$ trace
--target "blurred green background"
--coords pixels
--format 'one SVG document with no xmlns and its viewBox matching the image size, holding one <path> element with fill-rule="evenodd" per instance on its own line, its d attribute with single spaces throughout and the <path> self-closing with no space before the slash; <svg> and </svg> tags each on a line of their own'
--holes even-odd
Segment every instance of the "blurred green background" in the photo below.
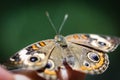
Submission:
<svg viewBox="0 0 120 80">
<path fill-rule="evenodd" d="M 65 36 L 66 35 L 76 33 L 92 33 L 99 34 L 112 35 L 120 37 L 120 33 L 119 29 L 120 23 L 119 21 L 120 17 L 120 7 L 118 2 L 114 0 L 109 1 L 101 0 L 72 0 L 57 1 L 51 0 L 24 0 L 3 0 L 5 1 L 0 1 L 0 60 L 1 64 L 3 62 L 19 50 L 30 44 L 35 42 L 41 40 L 52 38 L 54 38 L 55 33 L 50 24 L 45 14 L 46 11 L 48 11 L 57 29 L 58 29 L 62 21 L 65 14 L 69 14 L 69 17 L 64 26 L 61 33 Z M 114 79 L 120 80 L 120 73 L 119 75 L 120 67 L 120 46 L 117 50 L 109 54 L 110 60 L 110 66 L 106 72 L 104 74 L 92 76 L 90 75 L 87 76 L 86 80 L 116 80 Z"/>
</svg>

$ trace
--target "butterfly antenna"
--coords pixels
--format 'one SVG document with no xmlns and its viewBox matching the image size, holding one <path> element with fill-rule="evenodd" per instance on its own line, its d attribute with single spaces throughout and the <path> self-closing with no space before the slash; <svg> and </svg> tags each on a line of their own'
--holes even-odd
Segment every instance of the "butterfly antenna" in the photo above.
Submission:
<svg viewBox="0 0 120 80">
<path fill-rule="evenodd" d="M 60 34 L 60 33 L 62 29 L 64 24 L 68 17 L 68 14 L 65 14 L 63 21 L 59 28 L 58 34 Z"/>
<path fill-rule="evenodd" d="M 46 12 L 46 15 L 49 21 L 52 26 L 52 27 L 54 30 L 57 35 L 57 31 L 54 24 L 53 25 L 53 21 L 52 21 L 50 16 L 48 12 Z"/>
</svg>

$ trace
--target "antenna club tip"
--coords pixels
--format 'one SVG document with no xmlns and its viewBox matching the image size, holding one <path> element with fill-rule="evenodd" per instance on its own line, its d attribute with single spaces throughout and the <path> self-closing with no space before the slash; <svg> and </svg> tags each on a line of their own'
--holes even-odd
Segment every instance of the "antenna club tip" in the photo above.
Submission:
<svg viewBox="0 0 120 80">
<path fill-rule="evenodd" d="M 65 14 L 65 18 L 68 18 L 68 14 Z"/>
<path fill-rule="evenodd" d="M 50 16 L 49 15 L 48 11 L 44 12 L 46 13 L 46 16 Z"/>
</svg>

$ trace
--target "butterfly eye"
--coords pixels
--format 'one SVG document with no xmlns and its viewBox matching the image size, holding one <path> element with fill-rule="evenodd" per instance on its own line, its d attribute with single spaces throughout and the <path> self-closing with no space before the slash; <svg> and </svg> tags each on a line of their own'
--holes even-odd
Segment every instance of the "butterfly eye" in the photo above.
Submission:
<svg viewBox="0 0 120 80">
<path fill-rule="evenodd" d="M 53 69 L 54 67 L 54 62 L 52 60 L 48 60 L 48 64 L 47 62 L 46 67 L 48 69 Z"/>
<path fill-rule="evenodd" d="M 106 46 L 106 43 L 100 41 L 97 43 L 101 46 Z"/>
<path fill-rule="evenodd" d="M 88 55 L 87 55 L 90 60 L 94 62 L 98 62 L 99 60 L 99 55 L 95 53 L 91 52 L 89 52 Z"/>
</svg>

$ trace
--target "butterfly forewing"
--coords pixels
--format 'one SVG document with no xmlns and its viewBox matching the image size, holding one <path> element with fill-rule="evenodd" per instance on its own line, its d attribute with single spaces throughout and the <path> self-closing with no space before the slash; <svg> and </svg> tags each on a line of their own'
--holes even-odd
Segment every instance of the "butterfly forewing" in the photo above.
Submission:
<svg viewBox="0 0 120 80">
<path fill-rule="evenodd" d="M 98 35 L 94 34 L 72 34 L 74 35 L 70 35 L 65 37 L 66 39 L 66 41 L 74 43 L 87 47 L 90 47 L 88 48 L 99 50 L 105 52 L 111 52 L 115 50 L 116 48 L 120 43 L 120 38 L 115 37 L 103 36 Z"/>
<path fill-rule="evenodd" d="M 48 61 L 48 59 L 52 50 L 53 49 L 55 44 L 54 43 L 52 39 L 50 40 L 46 40 L 37 42 L 26 47 L 21 50 L 11 57 L 10 58 L 11 65 L 21 66 L 19 67 L 22 69 L 35 70 L 43 68 L 45 65 L 46 67 L 46 65 Z"/>
</svg>

